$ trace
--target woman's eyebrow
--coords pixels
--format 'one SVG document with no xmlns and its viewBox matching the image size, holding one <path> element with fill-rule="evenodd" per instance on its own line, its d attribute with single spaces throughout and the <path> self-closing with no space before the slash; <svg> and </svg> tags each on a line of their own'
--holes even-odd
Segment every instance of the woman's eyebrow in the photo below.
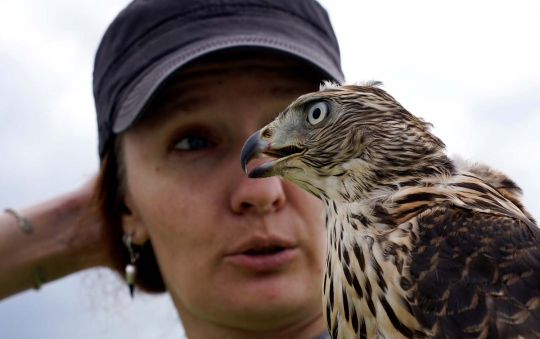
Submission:
<svg viewBox="0 0 540 339">
<path fill-rule="evenodd" d="M 171 116 L 180 114 L 185 115 L 194 114 L 198 112 L 201 107 L 209 105 L 215 100 L 211 94 L 187 90 L 185 92 L 180 90 L 178 87 L 173 91 L 170 89 L 160 93 L 156 96 L 137 123 L 137 125 L 143 126 L 151 128 L 159 125 L 171 118 Z"/>
<path fill-rule="evenodd" d="M 195 112 L 198 108 L 202 106 L 207 105 L 213 101 L 213 97 L 211 95 L 199 93 L 179 93 L 175 95 L 171 94 L 166 96 L 163 101 L 156 105 L 156 110 L 161 110 L 169 112 L 175 111 L 179 111 L 187 113 Z"/>
</svg>

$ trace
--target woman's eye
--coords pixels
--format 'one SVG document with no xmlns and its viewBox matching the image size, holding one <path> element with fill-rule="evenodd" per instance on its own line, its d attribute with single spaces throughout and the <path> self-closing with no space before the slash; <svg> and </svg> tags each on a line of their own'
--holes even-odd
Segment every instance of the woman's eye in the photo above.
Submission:
<svg viewBox="0 0 540 339">
<path fill-rule="evenodd" d="M 324 120 L 328 113 L 329 109 L 328 104 L 325 102 L 317 102 L 309 109 L 308 116 L 308 121 L 311 125 L 315 125 L 319 123 Z"/>
<path fill-rule="evenodd" d="M 175 144 L 174 148 L 178 150 L 185 150 L 187 151 L 192 150 L 196 150 L 208 147 L 208 140 L 205 138 L 201 136 L 194 135 L 192 136 L 187 136 L 181 139 Z"/>
</svg>

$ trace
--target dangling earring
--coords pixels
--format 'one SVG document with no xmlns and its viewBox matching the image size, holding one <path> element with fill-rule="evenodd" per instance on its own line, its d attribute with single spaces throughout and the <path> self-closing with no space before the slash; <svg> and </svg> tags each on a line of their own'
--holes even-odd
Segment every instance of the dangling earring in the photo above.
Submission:
<svg viewBox="0 0 540 339">
<path fill-rule="evenodd" d="M 125 273 L 126 281 L 128 285 L 130 292 L 131 297 L 134 298 L 134 289 L 136 276 L 137 272 L 136 261 L 138 260 L 140 253 L 136 253 L 133 249 L 131 239 L 132 239 L 131 235 L 123 234 L 123 240 L 124 244 L 128 250 L 130 255 L 130 263 L 126 265 L 125 269 Z"/>
</svg>

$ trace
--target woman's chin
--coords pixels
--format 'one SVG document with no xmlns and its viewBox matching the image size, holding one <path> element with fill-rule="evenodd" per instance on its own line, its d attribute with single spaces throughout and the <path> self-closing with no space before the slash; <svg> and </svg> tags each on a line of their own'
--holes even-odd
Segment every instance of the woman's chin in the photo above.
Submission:
<svg viewBox="0 0 540 339">
<path fill-rule="evenodd" d="M 228 294 L 231 303 L 237 303 L 237 308 L 248 313 L 271 313 L 276 312 L 280 314 L 298 312 L 299 308 L 307 306 L 317 308 L 322 306 L 321 297 L 322 296 L 321 285 L 322 281 L 315 279 L 313 272 L 309 272 L 293 267 L 289 269 L 276 272 L 270 272 L 255 274 L 245 277 L 234 283 Z"/>
</svg>

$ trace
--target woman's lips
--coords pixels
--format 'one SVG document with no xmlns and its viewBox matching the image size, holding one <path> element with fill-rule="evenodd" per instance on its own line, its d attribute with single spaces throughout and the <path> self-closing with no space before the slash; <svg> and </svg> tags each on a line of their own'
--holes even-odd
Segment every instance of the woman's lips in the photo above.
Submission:
<svg viewBox="0 0 540 339">
<path fill-rule="evenodd" d="M 239 253 L 226 256 L 226 260 L 239 267 L 256 272 L 265 272 L 279 269 L 292 261 L 297 254 L 299 248 L 293 247 L 287 247 L 275 252 L 270 251 L 266 252 L 262 251 L 257 253 L 247 252 Z"/>
</svg>

